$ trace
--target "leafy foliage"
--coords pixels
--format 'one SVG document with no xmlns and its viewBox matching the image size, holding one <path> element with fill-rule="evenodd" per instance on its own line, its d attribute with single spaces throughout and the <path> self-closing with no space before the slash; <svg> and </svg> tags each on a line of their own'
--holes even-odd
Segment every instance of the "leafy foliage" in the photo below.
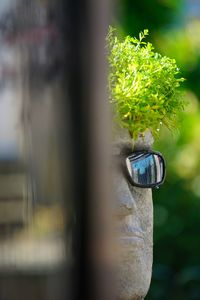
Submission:
<svg viewBox="0 0 200 300">
<path fill-rule="evenodd" d="M 109 77 L 110 100 L 114 105 L 115 114 L 118 122 L 123 127 L 128 129 L 132 137 L 135 138 L 140 134 L 144 133 L 146 129 L 150 129 L 153 135 L 157 135 L 161 125 L 164 124 L 170 129 L 177 126 L 177 116 L 180 111 L 184 109 L 185 103 L 179 89 L 180 83 L 185 80 L 179 76 L 180 72 L 176 64 L 175 60 L 155 52 L 151 43 L 143 41 L 148 34 L 148 30 L 139 33 L 139 39 L 128 36 L 122 40 L 117 36 L 114 29 L 111 27 L 107 38 L 110 52 L 109 57 L 110 72 Z"/>
</svg>

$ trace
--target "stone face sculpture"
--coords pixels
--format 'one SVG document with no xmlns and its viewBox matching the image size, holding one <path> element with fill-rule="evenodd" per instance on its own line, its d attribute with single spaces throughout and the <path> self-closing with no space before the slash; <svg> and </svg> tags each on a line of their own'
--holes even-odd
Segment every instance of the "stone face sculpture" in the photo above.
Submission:
<svg viewBox="0 0 200 300">
<path fill-rule="evenodd" d="M 152 194 L 151 189 L 133 187 L 127 180 L 119 164 L 115 164 L 114 175 L 114 187 L 116 194 L 114 199 L 117 199 L 116 216 L 116 222 L 115 220 L 119 250 L 117 279 L 118 299 L 123 300 L 142 300 L 147 294 L 150 284 L 152 269 L 152 257 L 153 235 L 153 213 Z M 121 153 L 125 152 L 129 154 L 133 152 L 133 148 L 139 150 L 150 149 L 153 143 L 153 139 L 150 132 L 146 132 L 145 136 L 140 138 L 133 144 L 133 143 L 127 131 L 119 129 L 115 137 L 113 145 L 113 156 L 118 157 Z"/>
</svg>

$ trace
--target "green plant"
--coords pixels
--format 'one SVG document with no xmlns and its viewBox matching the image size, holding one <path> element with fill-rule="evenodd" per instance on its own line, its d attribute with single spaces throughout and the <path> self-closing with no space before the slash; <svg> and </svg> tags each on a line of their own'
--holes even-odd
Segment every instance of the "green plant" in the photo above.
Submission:
<svg viewBox="0 0 200 300">
<path fill-rule="evenodd" d="M 109 57 L 108 57 L 110 69 L 109 78 L 110 100 L 114 105 L 115 116 L 122 127 L 127 128 L 133 138 L 137 138 L 138 134 L 144 133 L 146 129 L 150 129 L 154 137 L 158 132 L 162 123 L 170 129 L 177 126 L 177 116 L 180 111 L 184 109 L 185 102 L 178 88 L 184 79 L 179 76 L 180 71 L 177 67 L 175 59 L 163 56 L 153 51 L 154 49 L 151 43 L 143 41 L 148 34 L 147 29 L 139 34 L 139 39 L 128 36 L 124 39 L 120 39 L 116 34 L 115 29 L 110 28 L 107 39 L 109 48 Z"/>
</svg>

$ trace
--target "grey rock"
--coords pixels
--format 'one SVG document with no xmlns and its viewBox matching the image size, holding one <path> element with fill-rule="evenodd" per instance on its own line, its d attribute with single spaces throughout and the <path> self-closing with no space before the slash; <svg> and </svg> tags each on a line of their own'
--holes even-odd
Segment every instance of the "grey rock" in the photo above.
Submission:
<svg viewBox="0 0 200 300">
<path fill-rule="evenodd" d="M 116 209 L 115 224 L 118 248 L 117 271 L 117 289 L 118 299 L 123 300 L 142 300 L 146 295 L 150 285 L 152 270 L 153 226 L 153 213 L 152 194 L 151 189 L 144 189 L 131 186 L 125 177 L 120 166 L 116 164 L 113 173 Z M 119 129 L 115 131 L 113 145 L 113 155 L 116 156 L 125 150 L 133 151 L 133 149 L 141 150 L 142 149 L 150 149 L 153 143 L 153 139 L 150 131 L 147 131 L 144 136 L 140 136 L 137 141 L 133 141 L 126 130 Z"/>
</svg>

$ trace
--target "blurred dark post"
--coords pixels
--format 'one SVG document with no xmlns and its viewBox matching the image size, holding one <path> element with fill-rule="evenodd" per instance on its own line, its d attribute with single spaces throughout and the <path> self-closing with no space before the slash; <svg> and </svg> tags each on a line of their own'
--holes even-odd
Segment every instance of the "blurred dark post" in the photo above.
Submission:
<svg viewBox="0 0 200 300">
<path fill-rule="evenodd" d="M 109 1 L 105 0 L 100 0 L 94 1 L 90 0 L 84 1 L 80 0 L 75 2 L 71 0 L 69 9 L 70 23 L 70 43 L 71 47 L 70 66 L 70 98 L 72 110 L 73 145 L 74 181 L 74 190 L 76 202 L 77 218 L 77 224 L 75 236 L 76 242 L 75 247 L 78 260 L 77 261 L 75 288 L 77 299 L 113 299 L 112 282 L 111 284 L 112 263 L 109 256 L 112 248 L 111 242 L 112 226 L 111 199 L 109 195 L 109 177 L 108 170 L 109 148 L 110 144 L 109 139 L 109 132 L 107 86 L 107 77 L 106 54 L 105 40 L 108 28 L 109 8 Z"/>
<path fill-rule="evenodd" d="M 10 1 L 4 0 L 0 6 L 0 93 L 6 117 L 1 120 L 8 132 L 0 135 L 0 144 L 7 146 L 0 150 L 0 183 L 1 189 L 0 202 L 6 213 L 1 208 L 0 221 L 1 238 L 0 243 L 0 299 L 15 300 L 22 299 L 53 300 L 96 299 L 109 300 L 113 299 L 112 290 L 112 201 L 109 191 L 109 149 L 110 145 L 109 134 L 110 130 L 107 91 L 106 34 L 108 30 L 109 8 L 109 0 L 80 0 L 76 1 L 68 0 L 22 0 Z M 10 112 L 9 107 L 15 107 Z"/>
</svg>

